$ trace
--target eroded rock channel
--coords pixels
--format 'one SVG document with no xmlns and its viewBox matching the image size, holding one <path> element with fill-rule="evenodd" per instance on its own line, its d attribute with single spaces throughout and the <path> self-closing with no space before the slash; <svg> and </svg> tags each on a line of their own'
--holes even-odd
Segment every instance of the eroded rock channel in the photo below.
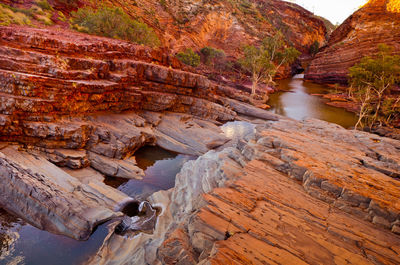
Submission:
<svg viewBox="0 0 400 265">
<path fill-rule="evenodd" d="M 50 30 L 1 27 L 0 73 L 1 93 L 0 206 L 20 218 L 1 223 L 11 224 L 7 231 L 22 229 L 21 219 L 40 229 L 70 238 L 62 240 L 96 240 L 97 245 L 81 249 L 88 253 L 81 262 L 93 264 L 223 264 L 236 262 L 242 264 L 400 264 L 400 184 L 400 145 L 397 141 L 362 132 L 346 130 L 338 125 L 312 119 L 297 121 L 270 113 L 247 104 L 248 96 L 231 88 L 218 85 L 199 75 L 179 70 L 179 64 L 166 55 L 121 41 L 92 37 L 70 32 L 54 34 Z M 168 160 L 160 159 L 143 167 L 143 148 L 155 146 L 176 154 Z M 174 181 L 159 182 L 155 176 L 162 177 L 168 168 Z M 9 233 L 2 242 L 16 240 Z M 164 169 L 157 172 L 156 165 L 164 163 Z"/>
</svg>

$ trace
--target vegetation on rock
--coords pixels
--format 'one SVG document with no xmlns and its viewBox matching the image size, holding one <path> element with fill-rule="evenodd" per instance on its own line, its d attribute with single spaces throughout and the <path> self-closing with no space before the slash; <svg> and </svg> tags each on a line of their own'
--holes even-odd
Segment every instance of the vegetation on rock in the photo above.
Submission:
<svg viewBox="0 0 400 265">
<path fill-rule="evenodd" d="M 0 26 L 7 26 L 12 24 L 21 25 L 32 25 L 32 20 L 36 20 L 47 25 L 52 25 L 53 23 L 51 19 L 53 11 L 53 9 L 47 1 L 48 0 L 41 0 L 33 3 L 31 7 L 27 9 L 25 8 L 21 8 L 15 7 L 0 3 Z"/>
<path fill-rule="evenodd" d="M 349 69 L 349 74 L 351 86 L 349 93 L 361 106 L 359 113 L 359 119 L 356 125 L 362 127 L 367 126 L 371 127 L 376 124 L 383 125 L 388 125 L 396 114 L 400 113 L 400 97 L 395 98 L 388 96 L 390 90 L 396 83 L 400 82 L 400 56 L 392 55 L 393 48 L 384 44 L 379 44 L 379 52 L 377 56 L 373 57 L 366 56 L 360 62 Z"/>
<path fill-rule="evenodd" d="M 203 47 L 200 52 L 204 57 L 204 61 L 206 65 L 209 65 L 214 66 L 216 62 L 220 60 L 225 58 L 225 52 L 222 50 L 217 49 L 210 47 Z"/>
<path fill-rule="evenodd" d="M 182 52 L 177 53 L 176 57 L 183 63 L 190 66 L 195 67 L 197 67 L 200 63 L 200 56 L 191 49 L 189 48 Z"/>
<path fill-rule="evenodd" d="M 309 51 L 310 55 L 315 56 L 318 52 L 320 47 L 320 43 L 318 41 L 314 41 L 314 43 L 310 46 Z"/>
<path fill-rule="evenodd" d="M 72 17 L 72 24 L 73 28 L 79 31 L 91 34 L 125 40 L 154 47 L 159 46 L 160 42 L 153 29 L 141 22 L 132 19 L 120 8 L 115 8 L 103 6 L 96 10 L 89 7 L 81 8 L 76 11 L 71 13 Z"/>
<path fill-rule="evenodd" d="M 279 32 L 272 37 L 265 38 L 262 44 L 258 47 L 251 45 L 244 46 L 243 50 L 244 56 L 238 61 L 243 69 L 251 74 L 252 86 L 252 90 L 251 94 L 254 95 L 257 89 L 258 83 L 264 82 L 268 85 L 273 84 L 273 79 L 280 67 L 284 65 L 293 63 L 300 54 L 301 53 L 292 47 L 285 47 L 285 42 L 282 34 Z"/>
</svg>

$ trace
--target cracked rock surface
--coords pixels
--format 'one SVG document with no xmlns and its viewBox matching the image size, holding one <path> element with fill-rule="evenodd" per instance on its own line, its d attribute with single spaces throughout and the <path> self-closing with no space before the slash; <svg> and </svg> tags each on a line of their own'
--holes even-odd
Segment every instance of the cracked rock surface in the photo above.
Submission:
<svg viewBox="0 0 400 265">
<path fill-rule="evenodd" d="M 153 194 L 148 200 L 163 209 L 152 235 L 142 234 L 132 239 L 112 234 L 90 263 L 95 264 L 322 264 L 400 264 L 399 208 L 400 182 L 391 172 L 395 171 L 400 160 L 400 145 L 398 141 L 362 132 L 346 130 L 339 126 L 316 120 L 296 121 L 282 118 L 279 122 L 253 121 L 257 126 L 255 134 L 246 136 L 234 146 L 220 151 L 211 151 L 194 161 L 188 162 L 177 176 L 175 188 Z M 360 162 L 368 159 L 368 164 Z M 367 166 L 374 163 L 375 167 Z"/>
</svg>

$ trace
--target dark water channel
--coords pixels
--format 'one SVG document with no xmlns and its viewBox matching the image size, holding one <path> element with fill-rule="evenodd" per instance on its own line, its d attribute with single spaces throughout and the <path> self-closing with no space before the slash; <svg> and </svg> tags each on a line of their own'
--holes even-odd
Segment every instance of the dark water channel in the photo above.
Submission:
<svg viewBox="0 0 400 265">
<path fill-rule="evenodd" d="M 22 264 L 31 265 L 61 265 L 82 264 L 99 249 L 108 233 L 107 223 L 98 227 L 88 241 L 78 241 L 62 236 L 52 234 L 38 229 L 28 224 L 22 220 L 6 212 L 0 208 L 0 265 L 18 265 Z M 138 166 L 144 170 L 146 175 L 142 180 L 106 179 L 105 183 L 118 189 L 132 197 L 140 199 L 144 198 L 157 191 L 171 189 L 175 184 L 175 177 L 185 162 L 196 157 L 172 153 L 157 147 L 144 147 L 136 152 L 135 156 Z"/>
<path fill-rule="evenodd" d="M 321 97 L 312 95 L 313 94 L 326 94 L 333 88 L 326 86 L 303 81 L 303 75 L 295 75 L 293 78 L 279 81 L 278 86 L 281 91 L 270 95 L 270 99 L 268 103 L 271 107 L 272 112 L 298 120 L 301 120 L 305 118 L 314 118 L 338 124 L 346 128 L 354 126 L 357 121 L 357 116 L 353 113 L 349 112 L 344 109 L 331 106 L 324 103 L 329 101 Z"/>
</svg>

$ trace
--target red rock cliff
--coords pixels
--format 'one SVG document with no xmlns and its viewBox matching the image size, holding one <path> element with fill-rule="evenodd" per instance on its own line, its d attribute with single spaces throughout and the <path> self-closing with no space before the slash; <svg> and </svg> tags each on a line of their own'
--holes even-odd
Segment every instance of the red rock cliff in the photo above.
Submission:
<svg viewBox="0 0 400 265">
<path fill-rule="evenodd" d="M 322 83 L 347 83 L 348 69 L 359 61 L 363 57 L 367 55 L 375 55 L 378 51 L 377 44 L 384 43 L 394 47 L 395 54 L 400 54 L 400 13 L 388 11 L 387 6 L 388 1 L 382 0 L 376 0 L 371 2 L 356 12 L 351 16 L 337 29 L 332 34 L 327 46 L 323 47 L 312 62 L 306 72 L 305 77 L 306 79 Z"/>
<path fill-rule="evenodd" d="M 188 47 L 198 50 L 207 46 L 223 49 L 228 55 L 236 57 L 244 43 L 251 43 L 259 40 L 279 30 L 283 32 L 287 38 L 289 44 L 293 45 L 300 51 L 307 52 L 310 45 L 315 41 L 324 42 L 327 31 L 323 21 L 298 5 L 278 0 L 267 1 L 263 0 L 239 1 L 210 1 L 198 0 L 194 1 L 180 0 L 168 0 L 164 1 L 144 0 L 135 1 L 137 5 L 127 5 L 125 1 L 115 0 L 109 0 L 112 4 L 122 7 L 127 13 L 141 18 L 155 29 L 162 39 L 164 45 L 173 51 L 178 51 Z"/>
</svg>

